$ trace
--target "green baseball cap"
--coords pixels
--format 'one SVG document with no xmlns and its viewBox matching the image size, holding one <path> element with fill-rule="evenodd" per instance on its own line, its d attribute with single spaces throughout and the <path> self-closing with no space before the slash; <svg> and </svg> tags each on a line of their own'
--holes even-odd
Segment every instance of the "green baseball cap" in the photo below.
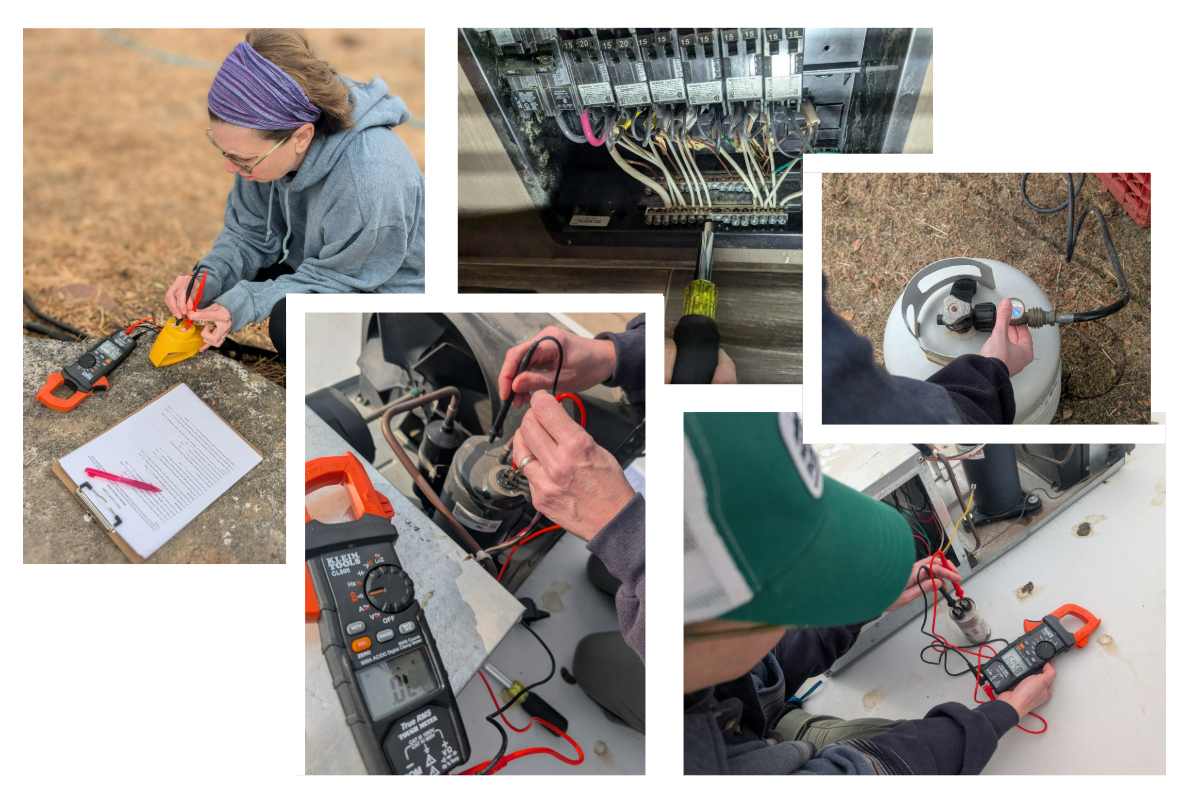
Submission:
<svg viewBox="0 0 1200 800">
<path fill-rule="evenodd" d="M 815 452 L 802 442 L 800 418 L 796 413 L 685 413 L 685 624 L 712 618 L 785 626 L 834 626 L 866 621 L 880 614 L 899 597 L 908 583 L 915 557 L 908 523 L 897 510 L 823 475 Z"/>
</svg>

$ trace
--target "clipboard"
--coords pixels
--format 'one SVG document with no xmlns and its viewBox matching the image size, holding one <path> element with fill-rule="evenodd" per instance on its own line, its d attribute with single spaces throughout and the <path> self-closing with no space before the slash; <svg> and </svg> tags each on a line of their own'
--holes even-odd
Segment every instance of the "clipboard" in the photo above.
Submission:
<svg viewBox="0 0 1200 800">
<path fill-rule="evenodd" d="M 59 460 L 55 460 L 52 465 L 52 471 L 91 517 L 98 522 L 113 541 L 132 563 L 139 564 L 146 562 L 120 535 L 117 529 L 120 524 L 120 518 L 113 512 L 116 522 L 109 525 L 106 515 L 83 493 L 83 488 L 89 487 L 89 481 L 79 486 L 71 479 L 62 467 Z M 97 434 L 93 439 L 122 423 L 183 384 L 179 382 L 171 386 L 165 391 L 147 402 L 113 425 Z M 204 404 L 249 447 L 263 459 L 264 454 L 244 437 L 205 401 L 197 396 Z M 75 448 L 83 447 L 93 440 L 88 440 Z"/>
</svg>

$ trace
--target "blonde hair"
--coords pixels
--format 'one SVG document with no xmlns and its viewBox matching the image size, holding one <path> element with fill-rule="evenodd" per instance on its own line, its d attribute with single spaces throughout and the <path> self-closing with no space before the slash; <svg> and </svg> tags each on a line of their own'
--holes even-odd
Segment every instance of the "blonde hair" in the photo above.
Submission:
<svg viewBox="0 0 1200 800">
<path fill-rule="evenodd" d="M 328 63 L 318 58 L 303 35 L 296 29 L 251 29 L 244 39 L 254 50 L 277 66 L 294 79 L 321 114 L 314 124 L 317 133 L 323 135 L 354 127 L 353 104 L 347 87 Z M 259 132 L 264 139 L 274 139 L 294 131 L 275 131 L 263 130 Z M 210 110 L 210 118 L 217 120 L 221 119 Z"/>
</svg>

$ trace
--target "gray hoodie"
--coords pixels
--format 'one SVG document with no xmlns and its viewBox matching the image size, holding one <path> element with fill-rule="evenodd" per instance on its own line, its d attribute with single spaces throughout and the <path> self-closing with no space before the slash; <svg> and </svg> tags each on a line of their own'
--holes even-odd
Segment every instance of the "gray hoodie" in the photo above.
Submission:
<svg viewBox="0 0 1200 800">
<path fill-rule="evenodd" d="M 364 85 L 346 79 L 354 105 L 355 127 L 315 139 L 298 171 L 267 184 L 236 177 L 227 201 L 224 227 L 201 263 L 210 268 L 203 304 L 216 302 L 231 312 L 234 331 L 267 317 L 286 293 L 424 292 L 424 184 L 420 169 L 406 145 L 390 130 L 411 116 L 400 98 L 388 95 L 388 87 L 381 78 Z M 283 260 L 295 270 L 295 274 L 259 283 L 250 282 L 259 270 Z"/>
</svg>

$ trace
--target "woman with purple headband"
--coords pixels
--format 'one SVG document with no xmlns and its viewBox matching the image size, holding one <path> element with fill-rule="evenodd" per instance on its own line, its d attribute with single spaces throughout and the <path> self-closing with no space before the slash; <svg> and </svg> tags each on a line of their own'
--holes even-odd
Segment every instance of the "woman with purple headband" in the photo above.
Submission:
<svg viewBox="0 0 1200 800">
<path fill-rule="evenodd" d="M 210 122 L 206 138 L 226 158 L 225 170 L 236 177 L 227 201 L 224 227 L 194 272 L 207 275 L 199 310 L 193 310 L 193 275 L 179 276 L 165 295 L 171 314 L 213 324 L 202 329 L 206 349 L 221 344 L 228 333 L 269 317 L 269 336 L 283 360 L 286 355 L 286 297 L 287 293 L 424 292 L 424 182 L 414 157 L 392 129 L 411 116 L 401 98 L 391 96 L 382 78 L 361 84 L 339 75 L 315 56 L 302 34 L 289 29 L 252 29 L 223 62 L 208 96 Z"/>
</svg>

